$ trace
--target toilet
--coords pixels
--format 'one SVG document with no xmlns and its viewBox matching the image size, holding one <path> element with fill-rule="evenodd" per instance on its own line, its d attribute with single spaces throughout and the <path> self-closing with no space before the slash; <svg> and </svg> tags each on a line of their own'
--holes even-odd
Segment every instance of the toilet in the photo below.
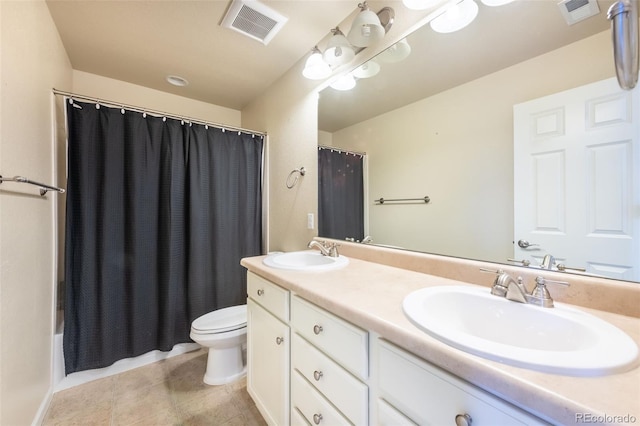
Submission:
<svg viewBox="0 0 640 426">
<path fill-rule="evenodd" d="M 246 376 L 246 364 L 243 359 L 243 349 L 246 345 L 247 305 L 238 305 L 216 310 L 199 317 L 192 322 L 190 336 L 192 340 L 201 345 L 208 348 L 208 357 L 206 371 L 203 379 L 206 384 L 213 385 L 222 385 Z"/>
</svg>

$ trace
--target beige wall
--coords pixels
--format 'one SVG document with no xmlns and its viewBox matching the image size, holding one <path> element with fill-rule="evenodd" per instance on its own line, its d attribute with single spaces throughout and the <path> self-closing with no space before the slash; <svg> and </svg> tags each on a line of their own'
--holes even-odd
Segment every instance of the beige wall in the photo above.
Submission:
<svg viewBox="0 0 640 426">
<path fill-rule="evenodd" d="M 267 92 L 242 110 L 242 126 L 263 129 L 268 132 L 267 159 L 267 180 L 265 188 L 265 194 L 268 200 L 269 221 L 268 226 L 268 251 L 290 251 L 304 249 L 306 245 L 317 233 L 317 226 L 313 229 L 307 229 L 307 214 L 311 213 L 316 217 L 317 213 L 317 94 L 310 81 L 305 81 L 297 67 L 269 88 Z M 290 171 L 303 167 L 308 171 L 291 190 L 285 184 Z"/>
<path fill-rule="evenodd" d="M 236 127 L 241 125 L 241 111 L 211 104 L 187 98 L 129 83 L 85 72 L 73 70 L 73 93 L 122 103 L 135 106 L 211 122 Z"/>
<path fill-rule="evenodd" d="M 370 232 L 376 242 L 432 252 L 486 260 L 503 261 L 512 256 L 513 204 L 513 144 L 512 105 L 525 101 L 614 76 L 610 32 L 606 31 L 588 39 L 463 85 L 337 132 L 332 135 L 333 146 L 368 152 L 369 168 Z M 378 198 L 412 198 L 426 196 L 431 198 L 431 204 L 375 206 L 372 201 Z"/>
<path fill-rule="evenodd" d="M 30 424 L 41 416 L 50 395 L 55 285 L 55 210 L 57 196 L 54 192 L 40 198 L 37 188 L 23 184 L 3 183 L 0 188 L 0 424 L 7 425 Z M 6 176 L 22 175 L 46 183 L 55 183 L 53 134 L 54 128 L 51 88 L 71 89 L 71 66 L 44 1 L 0 1 L 1 30 L 0 173 Z"/>
</svg>

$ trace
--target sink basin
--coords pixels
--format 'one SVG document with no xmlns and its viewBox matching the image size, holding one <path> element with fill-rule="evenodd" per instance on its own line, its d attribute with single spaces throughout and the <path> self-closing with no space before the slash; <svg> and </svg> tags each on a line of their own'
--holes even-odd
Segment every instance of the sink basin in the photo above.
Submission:
<svg viewBox="0 0 640 426">
<path fill-rule="evenodd" d="M 549 373 L 577 376 L 600 376 L 629 370 L 637 365 L 638 347 L 630 337 L 618 328 L 590 314 L 559 303 L 553 308 L 544 308 L 515 302 L 490 294 L 489 288 L 464 286 L 437 286 L 412 292 L 403 301 L 404 313 L 413 324 L 440 341 L 467 352 L 507 364 Z"/>
<path fill-rule="evenodd" d="M 348 258 L 341 255 L 336 258 L 322 255 L 319 251 L 313 250 L 301 251 L 271 254 L 263 260 L 264 264 L 270 267 L 281 269 L 312 271 L 323 271 L 337 269 L 348 265 Z"/>
</svg>

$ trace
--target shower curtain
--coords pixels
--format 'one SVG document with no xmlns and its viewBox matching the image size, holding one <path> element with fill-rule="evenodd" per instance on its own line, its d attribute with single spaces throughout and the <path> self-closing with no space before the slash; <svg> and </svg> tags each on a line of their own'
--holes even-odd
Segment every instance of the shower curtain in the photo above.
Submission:
<svg viewBox="0 0 640 426">
<path fill-rule="evenodd" d="M 153 350 L 169 351 L 177 343 L 189 342 L 190 323 L 197 317 L 215 309 L 246 303 L 246 273 L 239 263 L 242 257 L 261 254 L 261 185 L 263 137 L 193 124 L 123 109 L 73 101 L 67 105 L 68 137 L 68 169 L 65 250 L 65 281 L 66 285 L 64 347 L 66 373 L 107 366 L 120 359 L 137 356 Z"/>
<path fill-rule="evenodd" d="M 363 174 L 363 155 L 356 154 L 334 149 L 320 147 L 318 154 L 319 185 L 318 190 L 319 197 L 318 228 L 320 236 L 338 239 L 353 238 L 360 241 L 364 238 L 364 197 Z"/>
</svg>

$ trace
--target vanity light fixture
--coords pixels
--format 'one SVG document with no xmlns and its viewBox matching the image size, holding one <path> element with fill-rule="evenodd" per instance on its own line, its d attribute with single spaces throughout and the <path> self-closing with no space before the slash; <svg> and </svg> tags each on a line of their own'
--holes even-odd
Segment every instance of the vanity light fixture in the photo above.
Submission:
<svg viewBox="0 0 640 426">
<path fill-rule="evenodd" d="M 381 40 L 385 34 L 385 30 L 378 15 L 369 9 L 367 2 L 365 1 L 357 6 L 362 10 L 356 17 L 348 34 L 347 38 L 352 45 L 359 47 L 367 47 Z"/>
<path fill-rule="evenodd" d="M 463 0 L 457 3 L 452 3 L 446 10 L 446 11 L 431 21 L 430 25 L 433 30 L 440 33 L 449 33 L 457 31 L 467 26 L 474 20 L 478 13 L 478 4 L 473 0 Z"/>
<path fill-rule="evenodd" d="M 360 79 L 369 78 L 374 76 L 378 74 L 380 70 L 380 66 L 376 61 L 370 60 L 360 66 L 353 71 L 353 76 Z"/>
<path fill-rule="evenodd" d="M 331 30 L 333 35 L 329 40 L 324 54 L 315 46 L 306 62 L 302 72 L 303 76 L 309 79 L 324 79 L 330 76 L 333 70 L 352 61 L 355 55 L 371 44 L 382 39 L 392 26 L 395 19 L 395 10 L 390 7 L 383 7 L 377 14 L 371 11 L 366 1 L 357 5 L 361 10 L 354 20 L 349 34 L 346 38 L 338 27 Z M 355 80 L 351 81 L 347 79 L 346 87 L 352 85 L 346 89 L 337 90 L 347 90 L 355 86 Z M 380 71 L 376 63 L 367 71 L 371 73 Z M 346 84 L 338 84 L 340 88 Z"/>
<path fill-rule="evenodd" d="M 354 76 L 350 73 L 347 74 L 340 77 L 334 82 L 329 86 L 336 90 L 345 91 L 353 89 L 355 87 L 356 83 Z"/>
<path fill-rule="evenodd" d="M 323 60 L 323 56 L 317 46 L 312 49 L 312 53 L 306 61 L 305 66 L 302 72 L 303 76 L 309 79 L 316 80 L 328 78 L 332 71 L 329 65 Z"/>
<path fill-rule="evenodd" d="M 333 33 L 323 54 L 323 60 L 331 66 L 339 66 L 350 62 L 355 56 L 355 51 L 347 39 L 338 27 L 330 31 Z"/>
<path fill-rule="evenodd" d="M 388 48 L 382 52 L 377 56 L 377 59 L 385 63 L 394 63 L 399 62 L 407 58 L 411 52 L 411 48 L 406 38 L 399 41 Z"/>
</svg>

